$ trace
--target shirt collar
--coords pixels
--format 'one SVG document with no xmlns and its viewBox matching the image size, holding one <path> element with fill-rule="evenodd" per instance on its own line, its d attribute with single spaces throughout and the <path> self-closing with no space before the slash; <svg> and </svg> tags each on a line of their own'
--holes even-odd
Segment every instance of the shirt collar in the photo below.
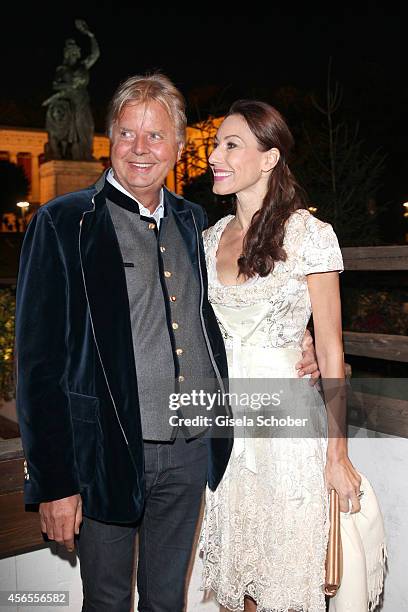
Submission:
<svg viewBox="0 0 408 612">
<path fill-rule="evenodd" d="M 153 217 L 159 225 L 159 221 L 163 218 L 164 214 L 164 191 L 162 187 L 160 191 L 160 196 L 159 203 L 157 207 L 153 213 L 152 213 L 140 202 L 118 182 L 114 175 L 112 167 L 110 168 L 107 174 L 106 178 L 108 182 L 112 185 L 118 190 L 123 193 L 127 196 L 135 201 L 138 205 L 140 214 L 147 217 Z"/>
</svg>

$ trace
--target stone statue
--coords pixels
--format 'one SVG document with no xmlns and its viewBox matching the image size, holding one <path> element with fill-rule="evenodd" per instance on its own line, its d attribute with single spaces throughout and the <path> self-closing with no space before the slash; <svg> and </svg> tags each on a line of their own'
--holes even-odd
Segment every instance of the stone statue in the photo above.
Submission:
<svg viewBox="0 0 408 612">
<path fill-rule="evenodd" d="M 85 21 L 77 19 L 74 24 L 78 30 L 89 37 L 91 42 L 91 51 L 87 59 L 81 60 L 81 49 L 73 39 L 65 40 L 63 64 L 57 67 L 53 86 L 54 94 L 43 102 L 43 106 L 47 106 L 46 124 L 49 140 L 45 147 L 45 160 L 60 159 L 83 160 L 93 160 L 92 153 L 94 125 L 87 88 L 89 81 L 89 71 L 98 59 L 100 54 L 99 47 L 94 35 L 89 29 Z"/>
</svg>

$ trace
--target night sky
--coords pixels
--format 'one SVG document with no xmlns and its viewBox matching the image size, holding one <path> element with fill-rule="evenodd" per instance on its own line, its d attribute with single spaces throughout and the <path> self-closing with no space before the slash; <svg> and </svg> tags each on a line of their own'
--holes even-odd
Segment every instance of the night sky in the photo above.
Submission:
<svg viewBox="0 0 408 612">
<path fill-rule="evenodd" d="M 406 183 L 408 143 L 405 118 L 408 106 L 408 73 L 407 10 L 396 2 L 389 12 L 367 3 L 367 11 L 358 11 L 358 3 L 351 9 L 338 9 L 332 16 L 302 12 L 265 14 L 259 6 L 253 6 L 253 15 L 214 16 L 214 7 L 203 5 L 203 15 L 180 16 L 166 11 L 143 15 L 136 8 L 124 10 L 120 2 L 81 3 L 77 9 L 74 3 L 59 2 L 54 5 L 38 2 L 36 9 L 21 2 L 17 10 L 3 14 L 0 40 L 2 63 L 2 86 L 0 96 L 0 124 L 36 127 L 44 127 L 45 115 L 40 103 L 52 93 L 51 85 L 56 66 L 62 61 L 63 41 L 68 37 L 74 37 L 86 54 L 89 50 L 89 39 L 75 29 L 74 18 L 84 18 L 96 36 L 101 49 L 101 55 L 91 72 L 90 95 L 97 131 L 103 132 L 107 103 L 118 83 L 133 74 L 160 69 L 173 79 L 189 101 L 191 122 L 197 118 L 197 105 L 203 114 L 214 109 L 224 110 L 232 100 L 241 97 L 260 97 L 275 104 L 275 93 L 285 86 L 307 94 L 313 91 L 324 92 L 328 60 L 332 56 L 334 76 L 344 88 L 343 110 L 351 121 L 360 121 L 362 134 L 369 150 L 379 147 L 387 154 L 387 167 L 381 197 L 390 201 L 390 215 L 401 220 L 401 203 L 408 199 L 408 187 Z"/>
</svg>

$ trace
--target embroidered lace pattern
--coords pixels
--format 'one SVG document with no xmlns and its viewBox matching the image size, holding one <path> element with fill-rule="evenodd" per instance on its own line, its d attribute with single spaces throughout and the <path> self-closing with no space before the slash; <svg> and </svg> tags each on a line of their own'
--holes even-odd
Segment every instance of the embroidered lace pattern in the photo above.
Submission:
<svg viewBox="0 0 408 612">
<path fill-rule="evenodd" d="M 265 346 L 295 348 L 299 347 L 311 314 L 311 307 L 307 285 L 306 274 L 330 271 L 343 271 L 343 260 L 336 236 L 331 225 L 320 221 L 306 210 L 301 209 L 292 214 L 287 223 L 284 245 L 288 260 L 276 262 L 273 272 L 265 277 L 253 277 L 243 284 L 227 286 L 220 283 L 216 270 L 216 254 L 221 235 L 228 223 L 234 218 L 232 214 L 221 219 L 213 226 L 203 233 L 209 284 L 209 299 L 211 303 L 240 307 L 265 301 L 270 302 L 270 310 L 262 325 L 265 341 Z M 229 346 L 231 339 L 221 325 L 225 343 Z"/>
</svg>

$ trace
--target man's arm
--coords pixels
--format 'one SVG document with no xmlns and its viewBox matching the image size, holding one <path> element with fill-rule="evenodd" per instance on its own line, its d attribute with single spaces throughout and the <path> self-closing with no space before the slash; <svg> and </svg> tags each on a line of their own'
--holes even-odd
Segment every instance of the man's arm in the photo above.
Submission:
<svg viewBox="0 0 408 612">
<path fill-rule="evenodd" d="M 17 289 L 16 326 L 17 396 L 17 408 L 24 452 L 27 464 L 27 472 L 25 482 L 25 503 L 32 504 L 75 497 L 77 507 L 80 489 L 76 463 L 67 382 L 67 331 L 68 287 L 63 252 L 49 211 L 43 207 L 32 220 L 27 230 L 20 258 L 20 268 Z"/>
</svg>

